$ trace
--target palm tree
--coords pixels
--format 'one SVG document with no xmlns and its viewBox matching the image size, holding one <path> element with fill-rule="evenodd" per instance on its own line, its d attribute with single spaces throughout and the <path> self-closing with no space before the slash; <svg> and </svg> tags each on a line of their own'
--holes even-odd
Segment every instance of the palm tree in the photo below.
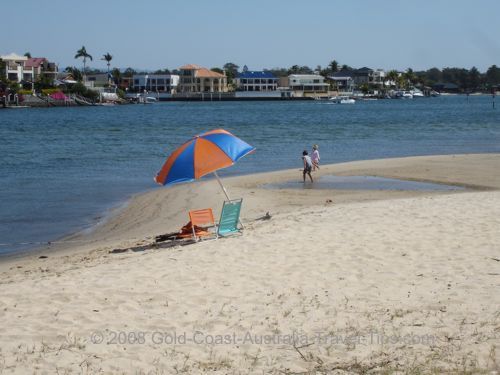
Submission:
<svg viewBox="0 0 500 375">
<path fill-rule="evenodd" d="M 101 59 L 107 62 L 108 72 L 108 83 L 110 80 L 110 61 L 112 60 L 113 56 L 109 54 L 109 52 L 104 55 L 103 56 Z"/>
<path fill-rule="evenodd" d="M 332 73 L 336 73 L 338 70 L 338 65 L 339 65 L 337 61 L 336 60 L 332 60 L 329 65 L 329 67 L 332 72 Z"/>
<path fill-rule="evenodd" d="M 410 68 L 408 68 L 406 72 L 403 75 L 404 78 L 406 82 L 405 86 L 410 86 L 414 84 L 416 80 L 416 76 L 412 69 Z"/>
<path fill-rule="evenodd" d="M 84 80 L 85 82 L 86 66 L 86 59 L 88 58 L 92 61 L 93 59 L 91 55 L 87 53 L 85 46 L 82 46 L 82 48 L 78 50 L 74 58 L 76 59 L 81 58 L 83 58 L 83 66 L 84 64 L 83 70 L 83 74 Z"/>
<path fill-rule="evenodd" d="M 394 83 L 395 87 L 397 85 L 398 77 L 399 77 L 399 73 L 395 70 L 392 70 L 387 73 L 386 78 L 393 83 Z"/>
</svg>

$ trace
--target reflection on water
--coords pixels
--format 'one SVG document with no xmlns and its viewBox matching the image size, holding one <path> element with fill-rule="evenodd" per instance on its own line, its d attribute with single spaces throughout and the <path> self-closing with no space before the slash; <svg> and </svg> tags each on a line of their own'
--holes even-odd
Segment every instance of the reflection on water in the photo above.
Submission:
<svg viewBox="0 0 500 375">
<path fill-rule="evenodd" d="M 424 182 L 413 181 L 372 176 L 345 176 L 325 175 L 315 179 L 313 183 L 308 180 L 304 183 L 300 180 L 300 176 L 297 181 L 290 181 L 282 183 L 272 184 L 267 184 L 263 187 L 273 189 L 326 189 L 349 190 L 377 190 L 420 191 L 447 191 L 464 190 L 462 186 L 457 186 Z"/>
</svg>

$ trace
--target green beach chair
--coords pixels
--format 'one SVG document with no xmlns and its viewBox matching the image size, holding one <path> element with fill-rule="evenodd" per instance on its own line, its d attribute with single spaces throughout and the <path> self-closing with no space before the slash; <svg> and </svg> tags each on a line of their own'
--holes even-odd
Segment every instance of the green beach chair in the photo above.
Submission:
<svg viewBox="0 0 500 375">
<path fill-rule="evenodd" d="M 238 226 L 241 208 L 242 203 L 242 199 L 235 199 L 237 200 L 224 201 L 222 209 L 218 227 L 217 232 L 219 236 L 226 236 L 231 235 L 236 233 L 240 233 L 241 229 Z"/>
</svg>

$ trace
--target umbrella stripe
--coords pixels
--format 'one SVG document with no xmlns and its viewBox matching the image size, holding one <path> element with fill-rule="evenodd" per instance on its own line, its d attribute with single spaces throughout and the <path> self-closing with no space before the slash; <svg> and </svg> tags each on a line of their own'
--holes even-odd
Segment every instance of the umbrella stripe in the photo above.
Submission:
<svg viewBox="0 0 500 375">
<path fill-rule="evenodd" d="M 234 161 L 236 161 L 247 154 L 255 149 L 255 148 L 249 145 L 245 142 L 229 133 L 214 133 L 210 134 L 204 134 L 201 138 L 208 140 L 214 143 L 230 157 Z"/>
<path fill-rule="evenodd" d="M 194 160 L 194 177 L 197 179 L 217 169 L 224 168 L 232 165 L 233 161 L 218 145 L 201 137 L 196 139 L 195 144 L 193 162 Z"/>
<path fill-rule="evenodd" d="M 166 179 L 170 172 L 172 167 L 178 156 L 180 154 L 191 144 L 193 143 L 193 140 L 187 142 L 173 152 L 164 164 L 161 169 L 155 178 L 156 183 L 165 184 L 167 183 Z"/>
<path fill-rule="evenodd" d="M 187 145 L 181 153 L 177 155 L 177 157 L 173 163 L 166 179 L 166 183 L 172 183 L 192 181 L 194 178 L 194 152 L 196 141 L 195 139 Z"/>
</svg>

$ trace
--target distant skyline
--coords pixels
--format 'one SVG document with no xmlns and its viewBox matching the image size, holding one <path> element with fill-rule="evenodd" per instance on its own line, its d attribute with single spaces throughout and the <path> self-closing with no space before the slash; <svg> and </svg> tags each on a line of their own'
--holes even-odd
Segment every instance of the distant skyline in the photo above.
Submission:
<svg viewBox="0 0 500 375">
<path fill-rule="evenodd" d="M 53 0 L 41 3 L 33 0 L 3 3 L 2 14 L 10 15 L 2 20 L 4 30 L 0 47 L 0 54 L 29 52 L 35 57 L 45 57 L 59 64 L 61 70 L 68 66 L 82 67 L 81 59 L 74 59 L 77 50 L 84 45 L 94 59 L 86 64 L 90 68 L 106 69 L 106 62 L 100 59 L 107 51 L 113 56 L 112 67 L 154 70 L 167 68 L 174 69 L 186 63 L 195 63 L 209 68 L 220 67 L 229 62 L 255 70 L 304 64 L 314 69 L 319 65 L 324 67 L 332 60 L 355 67 L 363 67 L 404 70 L 410 67 L 416 70 L 424 70 L 434 67 L 476 67 L 483 72 L 491 65 L 500 65 L 500 0 L 494 0 L 434 0 L 412 2 L 400 0 L 371 1 L 367 0 L 348 1 L 320 0 L 299 1 L 295 0 L 257 0 L 244 2 L 225 0 L 200 0 L 96 1 Z"/>
</svg>

